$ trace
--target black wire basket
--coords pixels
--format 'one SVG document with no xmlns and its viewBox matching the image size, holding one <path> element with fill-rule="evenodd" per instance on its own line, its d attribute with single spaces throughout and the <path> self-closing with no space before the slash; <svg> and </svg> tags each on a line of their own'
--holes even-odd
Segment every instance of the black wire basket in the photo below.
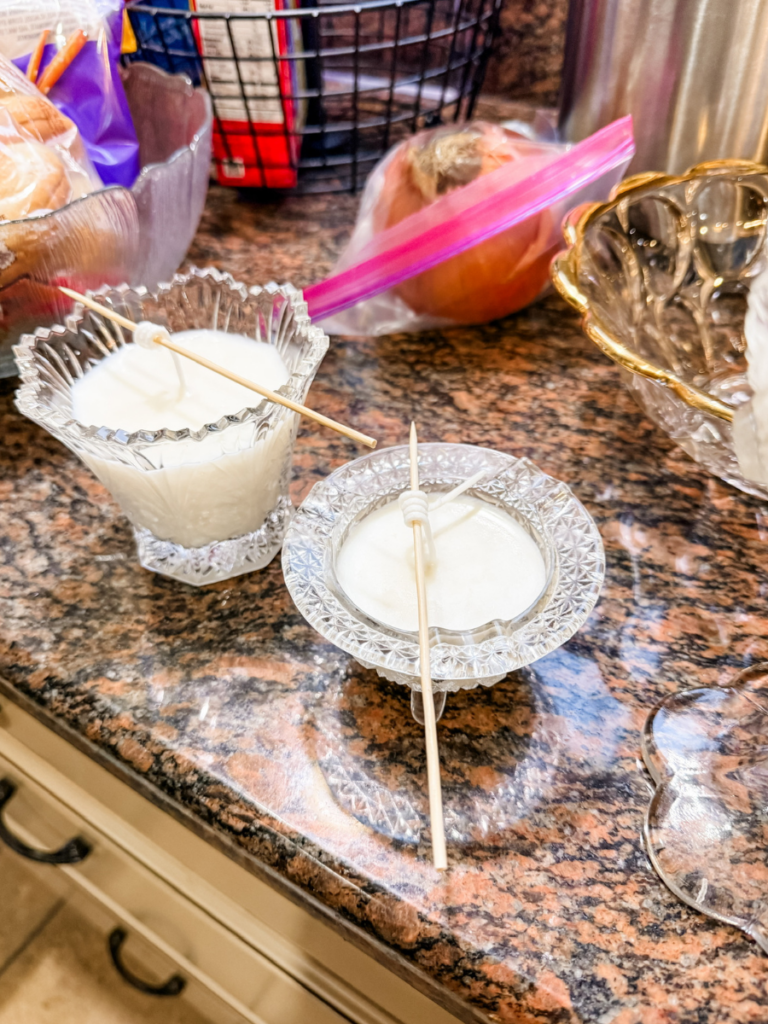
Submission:
<svg viewBox="0 0 768 1024">
<path fill-rule="evenodd" d="M 214 156 L 218 181 L 231 185 L 291 189 L 302 192 L 358 191 L 372 168 L 394 142 L 419 129 L 470 117 L 483 80 L 503 0 L 364 0 L 351 6 L 301 0 L 238 0 L 241 12 L 219 12 L 220 0 L 197 0 L 197 11 L 190 11 L 188 0 L 166 0 L 166 7 L 149 6 L 142 0 L 127 7 L 136 48 L 123 59 L 149 61 L 173 73 L 184 73 L 210 91 L 214 109 Z"/>
</svg>

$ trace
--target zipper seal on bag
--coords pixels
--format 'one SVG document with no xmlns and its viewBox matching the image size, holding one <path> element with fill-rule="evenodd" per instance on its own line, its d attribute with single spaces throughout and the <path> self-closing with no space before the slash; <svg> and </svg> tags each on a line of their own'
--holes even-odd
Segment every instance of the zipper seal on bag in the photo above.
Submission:
<svg viewBox="0 0 768 1024">
<path fill-rule="evenodd" d="M 505 165 L 447 195 L 378 235 L 362 250 L 375 253 L 303 291 L 310 317 L 319 320 L 334 315 L 390 288 L 514 226 L 583 188 L 635 155 L 631 115 L 613 122 L 568 150 L 542 162 L 534 157 L 536 168 L 523 168 L 526 175 L 520 179 L 521 161 Z M 441 213 L 449 211 L 448 219 L 441 219 Z M 516 179 L 509 183 L 510 169 Z"/>
</svg>

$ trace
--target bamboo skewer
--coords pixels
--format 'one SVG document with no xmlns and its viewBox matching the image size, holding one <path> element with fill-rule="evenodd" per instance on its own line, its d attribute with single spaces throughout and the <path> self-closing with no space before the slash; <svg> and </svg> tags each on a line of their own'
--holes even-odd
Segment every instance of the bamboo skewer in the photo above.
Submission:
<svg viewBox="0 0 768 1024">
<path fill-rule="evenodd" d="M 231 371 L 179 345 L 168 338 L 158 335 L 156 343 L 224 377 L 253 391 L 272 402 L 283 406 L 339 433 L 348 438 L 373 448 L 377 445 L 377 440 L 289 399 Z M 67 287 L 59 286 L 59 290 L 64 294 L 123 327 L 133 332 L 137 330 L 137 324 L 113 310 L 84 295 Z"/>
<path fill-rule="evenodd" d="M 413 532 L 418 611 L 420 673 L 426 744 L 428 785 L 432 840 L 433 860 L 435 868 L 440 871 L 447 870 L 447 863 L 437 733 L 431 673 L 426 593 L 424 543 L 422 524 L 417 521 L 412 521 Z M 412 421 L 410 432 L 410 487 L 412 491 L 419 491 L 418 446 L 416 426 Z"/>
</svg>

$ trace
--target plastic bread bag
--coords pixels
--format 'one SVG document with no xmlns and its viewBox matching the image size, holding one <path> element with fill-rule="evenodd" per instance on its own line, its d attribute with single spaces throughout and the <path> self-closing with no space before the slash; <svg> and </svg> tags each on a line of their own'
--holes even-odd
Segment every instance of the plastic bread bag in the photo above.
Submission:
<svg viewBox="0 0 768 1024">
<path fill-rule="evenodd" d="M 47 41 L 39 53 L 40 59 L 36 80 L 45 93 L 45 76 L 56 79 L 46 94 L 56 107 L 76 125 L 91 163 L 104 185 L 117 184 L 130 188 L 140 171 L 138 143 L 123 87 L 119 68 L 123 13 L 121 0 L 0 0 L 0 53 L 12 61 L 26 74 L 30 63 L 37 58 L 42 35 L 47 32 Z"/>
<path fill-rule="evenodd" d="M 65 283 L 82 291 L 109 281 L 116 284 L 125 278 L 124 267 L 132 265 L 138 243 L 138 216 L 133 193 L 124 189 L 104 189 L 87 156 L 76 126 L 37 89 L 11 62 L 0 55 L 0 361 L 5 369 L 8 356 L 1 348 L 9 335 L 14 339 L 23 331 L 60 319 L 62 299 L 56 285 Z"/>
<path fill-rule="evenodd" d="M 487 322 L 513 313 L 536 299 L 548 284 L 550 259 L 562 245 L 560 227 L 566 213 L 581 202 L 603 200 L 622 176 L 634 152 L 631 117 L 618 120 L 577 145 L 533 141 L 497 125 L 482 122 L 421 132 L 394 147 L 373 171 L 363 193 L 357 224 L 348 246 L 330 277 L 304 291 L 310 314 L 331 334 L 374 335 Z"/>
<path fill-rule="evenodd" d="M 101 187 L 101 182 L 89 161 L 76 126 L 30 83 L 12 63 L 0 56 L 0 221 L 15 221 L 55 210 Z"/>
</svg>

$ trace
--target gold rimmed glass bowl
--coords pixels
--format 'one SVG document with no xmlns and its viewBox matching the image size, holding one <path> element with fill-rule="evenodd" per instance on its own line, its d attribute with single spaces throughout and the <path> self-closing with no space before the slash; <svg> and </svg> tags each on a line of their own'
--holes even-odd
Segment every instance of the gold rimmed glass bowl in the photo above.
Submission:
<svg viewBox="0 0 768 1024">
<path fill-rule="evenodd" d="M 621 182 L 608 201 L 574 210 L 563 227 L 568 248 L 553 261 L 552 276 L 559 293 L 582 314 L 585 333 L 623 369 L 628 388 L 644 411 L 678 444 L 709 471 L 744 491 L 768 498 L 768 488 L 744 478 L 734 452 L 732 426 L 734 411 L 752 397 L 746 378 L 744 323 L 750 281 L 766 264 L 764 249 L 768 219 L 768 167 L 742 161 L 718 161 L 699 165 L 680 177 L 644 173 Z"/>
</svg>

